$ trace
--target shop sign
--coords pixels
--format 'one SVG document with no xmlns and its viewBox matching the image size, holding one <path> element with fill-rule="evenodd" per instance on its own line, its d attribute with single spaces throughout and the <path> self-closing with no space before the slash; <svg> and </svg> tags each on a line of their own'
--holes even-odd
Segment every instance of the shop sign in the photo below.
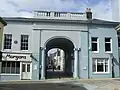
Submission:
<svg viewBox="0 0 120 90">
<path fill-rule="evenodd" d="M 12 59 L 15 58 L 15 60 L 22 59 L 26 59 L 26 56 L 20 56 L 7 54 L 6 57 L 7 59 L 7 57 Z"/>
</svg>

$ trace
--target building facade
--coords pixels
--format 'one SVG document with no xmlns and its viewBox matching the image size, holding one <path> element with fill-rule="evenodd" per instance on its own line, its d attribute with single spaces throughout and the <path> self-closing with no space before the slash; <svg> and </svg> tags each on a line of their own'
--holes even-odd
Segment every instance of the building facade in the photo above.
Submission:
<svg viewBox="0 0 120 90">
<path fill-rule="evenodd" d="M 2 57 L 2 51 L 1 53 L 2 46 L 3 34 L 4 27 L 8 24 L 3 20 L 4 19 L 0 17 L 0 67 L 1 67 Z M 0 74 L 1 72 L 1 68 L 0 69 Z"/>
<path fill-rule="evenodd" d="M 85 78 L 104 78 L 119 77 L 120 75 L 119 65 L 118 46 L 118 41 L 117 32 L 114 28 L 119 24 L 116 22 L 112 22 L 95 19 L 92 19 L 92 14 L 89 9 L 84 13 L 62 12 L 51 12 L 35 11 L 35 17 L 33 18 L 4 18 L 8 24 L 4 31 L 2 52 L 3 52 L 1 71 L 0 78 L 2 80 L 25 80 L 23 79 L 32 80 L 37 80 L 49 78 L 49 76 L 56 75 L 58 78 L 62 77 Z M 46 70 L 47 58 L 47 53 L 50 49 L 54 49 L 52 48 L 58 48 L 63 50 L 65 55 L 64 70 L 63 72 L 49 72 Z"/>
</svg>

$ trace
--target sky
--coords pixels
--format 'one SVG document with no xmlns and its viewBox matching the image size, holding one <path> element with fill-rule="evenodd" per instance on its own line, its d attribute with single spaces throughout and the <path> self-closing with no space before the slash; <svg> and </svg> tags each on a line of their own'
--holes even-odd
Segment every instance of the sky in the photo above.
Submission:
<svg viewBox="0 0 120 90">
<path fill-rule="evenodd" d="M 93 18 L 95 18 L 107 20 L 111 20 L 111 13 L 110 0 L 0 0 L 1 1 L 0 4 L 0 16 L 5 17 L 33 17 L 33 12 L 31 11 L 36 10 L 41 10 L 43 11 L 45 10 L 49 11 L 47 10 L 54 11 L 65 11 L 70 12 L 68 11 L 75 12 L 85 12 L 86 8 L 91 8 L 93 13 Z"/>
</svg>

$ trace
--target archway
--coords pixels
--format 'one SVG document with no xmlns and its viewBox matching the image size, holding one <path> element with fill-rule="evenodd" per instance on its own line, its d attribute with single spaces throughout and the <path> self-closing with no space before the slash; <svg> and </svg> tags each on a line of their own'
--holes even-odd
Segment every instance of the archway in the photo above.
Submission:
<svg viewBox="0 0 120 90">
<path fill-rule="evenodd" d="M 64 38 L 55 38 L 51 40 L 50 40 L 46 43 L 45 58 L 45 78 L 56 78 L 69 77 L 73 77 L 73 69 L 74 65 L 73 67 L 74 61 L 74 57 L 73 59 L 74 53 L 74 46 L 71 40 Z M 48 70 L 49 68 L 48 69 L 49 65 L 48 67 L 48 60 L 49 62 L 48 57 L 48 51 L 54 48 L 58 48 L 57 49 L 65 51 L 64 52 L 64 70 L 61 71 L 57 70 Z M 56 66 L 53 67 L 53 66 L 50 68 L 55 69 L 54 67 Z"/>
</svg>

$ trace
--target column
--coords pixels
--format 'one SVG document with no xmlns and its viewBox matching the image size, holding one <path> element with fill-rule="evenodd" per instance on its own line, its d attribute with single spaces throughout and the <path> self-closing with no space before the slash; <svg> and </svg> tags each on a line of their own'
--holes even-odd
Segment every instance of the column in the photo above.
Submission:
<svg viewBox="0 0 120 90">
<path fill-rule="evenodd" d="M 45 48 L 43 46 L 41 49 L 41 55 L 42 53 L 41 58 L 42 58 L 41 61 L 42 59 L 41 64 L 41 79 L 45 79 Z"/>
<path fill-rule="evenodd" d="M 74 71 L 73 76 L 74 78 L 78 78 L 78 49 L 76 48 L 74 48 Z"/>
</svg>

